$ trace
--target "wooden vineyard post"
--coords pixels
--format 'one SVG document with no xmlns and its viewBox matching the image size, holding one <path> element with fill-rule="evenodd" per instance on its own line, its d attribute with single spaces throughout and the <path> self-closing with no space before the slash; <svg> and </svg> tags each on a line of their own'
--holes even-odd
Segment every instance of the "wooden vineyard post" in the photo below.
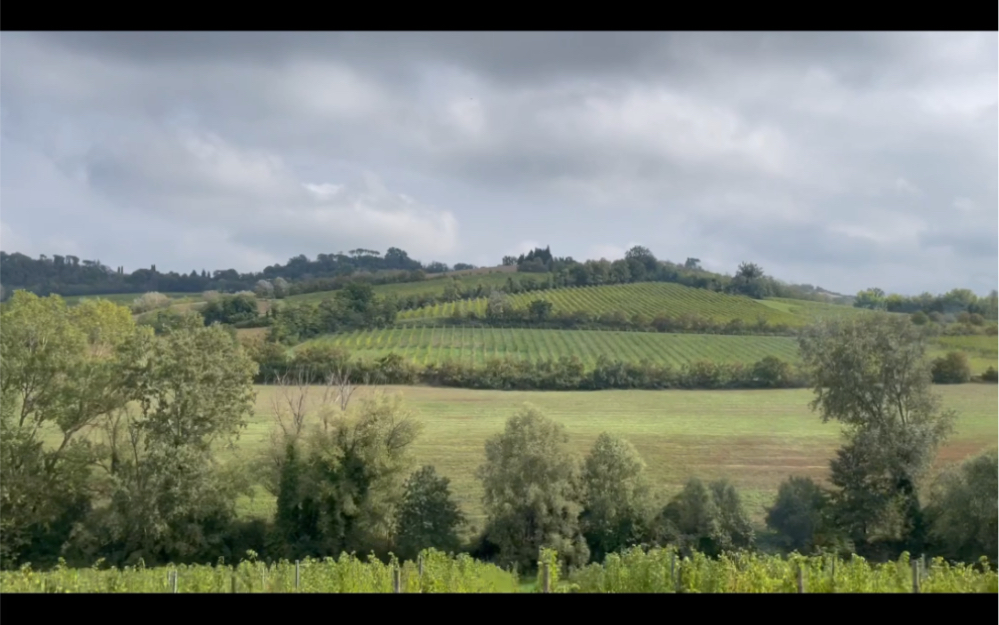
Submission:
<svg viewBox="0 0 999 625">
<path fill-rule="evenodd" d="M 267 590 L 266 580 L 267 576 L 267 569 L 266 564 L 261 563 L 261 585 L 262 583 L 261 592 L 266 594 Z"/>
<path fill-rule="evenodd" d="M 295 567 L 295 591 L 300 593 L 300 561 L 296 560 Z"/>
<path fill-rule="evenodd" d="M 676 584 L 675 568 L 676 560 L 676 554 L 675 550 L 671 550 L 670 555 L 670 584 L 674 586 L 674 591 L 678 591 L 678 584 Z"/>
<path fill-rule="evenodd" d="M 925 554 L 922 554 L 920 558 L 920 581 L 927 579 L 927 573 L 926 558 Z"/>
<path fill-rule="evenodd" d="M 237 581 L 236 572 L 234 568 L 231 572 L 231 593 L 235 594 L 237 591 Z"/>
<path fill-rule="evenodd" d="M 178 573 L 175 569 L 171 575 L 171 581 L 172 593 L 178 593 Z"/>
<path fill-rule="evenodd" d="M 920 593 L 919 576 L 920 570 L 919 572 L 920 566 L 919 568 L 920 561 L 917 559 L 913 559 L 911 562 L 912 578 L 912 592 L 917 594 Z"/>
<path fill-rule="evenodd" d="M 832 592 L 835 592 L 835 586 L 836 582 L 835 578 L 836 572 L 836 563 L 838 558 L 835 555 L 832 560 L 831 573 L 831 586 Z"/>
<path fill-rule="evenodd" d="M 550 568 L 548 562 L 543 562 L 543 593 L 550 593 Z"/>
<path fill-rule="evenodd" d="M 397 594 L 401 593 L 401 572 L 399 566 L 393 566 L 393 593 Z"/>
<path fill-rule="evenodd" d="M 797 566 L 797 593 L 801 594 L 805 593 L 805 588 L 803 568 L 802 564 L 799 562 Z"/>
<path fill-rule="evenodd" d="M 422 592 L 423 584 L 423 572 L 424 566 L 422 554 L 418 558 L 418 576 L 419 586 L 420 592 Z"/>
</svg>

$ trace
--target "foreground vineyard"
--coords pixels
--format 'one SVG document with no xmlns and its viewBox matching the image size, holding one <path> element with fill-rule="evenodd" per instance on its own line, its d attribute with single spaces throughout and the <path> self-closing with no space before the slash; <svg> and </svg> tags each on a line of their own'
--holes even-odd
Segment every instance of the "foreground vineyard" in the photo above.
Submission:
<svg viewBox="0 0 999 625">
<path fill-rule="evenodd" d="M 924 562 L 911 562 L 906 554 L 899 561 L 873 565 L 856 556 L 847 561 L 831 557 L 782 557 L 744 553 L 712 560 L 698 553 L 682 559 L 669 549 L 634 550 L 612 555 L 602 564 L 593 564 L 572 572 L 563 580 L 555 552 L 547 550 L 542 552 L 535 591 L 595 593 L 986 593 L 997 593 L 997 575 L 983 562 L 980 571 L 969 565 L 951 565 L 940 559 Z M 247 560 L 236 567 L 214 566 L 74 570 L 63 568 L 40 574 L 29 569 L 0 573 L 0 592 L 9 593 L 494 593 L 518 592 L 518 582 L 512 574 L 463 554 L 453 558 L 432 550 L 423 552 L 419 562 L 384 564 L 373 559 L 365 563 L 352 556 L 269 565 Z"/>
<path fill-rule="evenodd" d="M 51 572 L 39 573 L 26 568 L 19 571 L 0 572 L 0 592 L 7 593 L 265 593 L 303 592 L 308 593 L 386 593 L 397 592 L 416 593 L 462 593 L 517 592 L 517 580 L 513 575 L 493 565 L 477 561 L 464 554 L 453 557 L 429 549 L 421 555 L 420 563 L 384 564 L 373 558 L 363 561 L 344 553 L 339 559 L 305 560 L 299 563 L 282 562 L 269 564 L 247 560 L 234 567 L 229 566 L 127 567 L 123 569 L 76 569 L 60 568 Z"/>
<path fill-rule="evenodd" d="M 721 322 L 739 319 L 751 324 L 762 318 L 769 324 L 801 325 L 804 319 L 778 307 L 768 306 L 746 297 L 723 294 L 671 283 L 636 283 L 629 284 L 566 288 L 517 294 L 510 297 L 515 307 L 526 308 L 532 300 L 544 300 L 552 303 L 554 310 L 567 312 L 584 311 L 592 315 L 598 315 L 620 311 L 629 317 L 637 313 L 653 318 L 659 315 L 678 317 L 685 315 L 697 315 Z M 485 315 L 487 298 L 478 299 L 439 304 L 400 313 L 399 320 L 449 317 L 457 311 L 464 314 L 471 312 Z"/>
<path fill-rule="evenodd" d="M 592 364 L 601 356 L 626 362 L 637 362 L 646 359 L 654 363 L 678 366 L 695 361 L 706 360 L 718 363 L 752 363 L 771 355 L 789 361 L 797 359 L 795 340 L 787 337 L 698 335 L 636 332 L 450 327 L 397 327 L 388 329 L 327 336 L 305 344 L 323 343 L 337 345 L 362 358 L 377 357 L 394 351 L 419 364 L 439 363 L 447 360 L 480 364 L 491 358 L 511 357 L 532 360 L 576 356 L 585 363 Z"/>
<path fill-rule="evenodd" d="M 997 571 L 989 570 L 983 558 L 981 571 L 970 565 L 950 565 L 940 558 L 925 562 L 911 561 L 906 553 L 896 562 L 871 564 L 856 556 L 846 561 L 829 556 L 785 558 L 748 553 L 722 557 L 714 561 L 696 553 L 691 558 L 678 559 L 671 550 L 657 549 L 646 552 L 636 548 L 620 555 L 612 554 L 602 566 L 594 564 L 573 573 L 562 587 L 568 591 L 605 593 L 610 592 L 775 593 L 906 593 L 917 592 L 940 593 L 998 593 Z M 550 563 L 554 563 L 554 554 L 546 553 L 542 557 Z"/>
</svg>

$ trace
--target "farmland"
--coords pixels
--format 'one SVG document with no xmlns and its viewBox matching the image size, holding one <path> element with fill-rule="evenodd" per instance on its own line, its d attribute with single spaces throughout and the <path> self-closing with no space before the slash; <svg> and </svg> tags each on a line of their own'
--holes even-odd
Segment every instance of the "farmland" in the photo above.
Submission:
<svg viewBox="0 0 999 625">
<path fill-rule="evenodd" d="M 425 427 L 413 448 L 416 465 L 431 464 L 451 480 L 455 496 L 473 524 L 482 527 L 481 488 L 473 473 L 482 461 L 484 440 L 503 429 L 505 421 L 526 401 L 567 427 L 571 451 L 583 456 L 603 430 L 630 440 L 645 459 L 652 483 L 669 495 L 676 492 L 687 478 L 695 475 L 704 479 L 730 478 L 741 491 L 752 519 L 761 524 L 764 506 L 770 505 L 780 481 L 793 474 L 822 479 L 827 475 L 828 463 L 840 443 L 837 425 L 825 424 L 807 408 L 813 394 L 806 390 L 733 391 L 655 391 L 545 392 L 487 391 L 420 387 L 384 387 L 387 392 L 398 393 Z M 953 462 L 995 446 L 999 431 L 996 416 L 999 405 L 994 385 L 937 386 L 945 408 L 954 409 L 959 415 L 954 434 L 939 455 L 940 462 Z M 257 387 L 256 413 L 241 437 L 238 458 L 248 460 L 260 454 L 269 443 L 274 426 L 272 402 L 281 395 L 278 387 Z M 261 489 L 254 498 L 241 501 L 242 513 L 266 517 L 273 511 L 274 498 Z M 356 397 L 374 392 L 374 388 L 361 388 Z"/>
<path fill-rule="evenodd" d="M 440 277 L 430 278 L 420 281 L 378 285 L 374 286 L 375 293 L 381 296 L 397 297 L 422 296 L 442 296 L 448 283 L 456 282 L 459 288 L 465 289 L 474 288 L 480 284 L 487 289 L 498 289 L 504 286 L 511 277 L 517 278 L 518 274 L 497 270 L 481 273 L 473 273 L 477 270 L 470 270 L 471 272 L 457 275 L 447 274 Z M 327 299 L 332 296 L 332 292 L 328 291 L 317 292 L 291 296 L 285 299 L 288 303 L 317 302 Z M 535 280 L 545 280 L 548 274 L 530 274 Z M 519 274 L 520 278 L 525 274 Z"/>
<path fill-rule="evenodd" d="M 515 307 L 525 308 L 533 299 L 551 302 L 555 311 L 584 311 L 592 315 L 597 315 L 619 311 L 628 316 L 641 314 L 651 318 L 660 315 L 675 317 L 686 315 L 698 315 L 722 322 L 738 319 L 751 324 L 762 318 L 770 324 L 801 325 L 800 318 L 789 312 L 772 307 L 746 297 L 730 295 L 668 283 L 636 283 L 630 284 L 564 288 L 512 295 L 511 300 Z M 473 311 L 480 315 L 485 315 L 487 298 L 435 305 L 400 313 L 399 320 L 449 317 L 457 309 L 464 314 Z"/>
<path fill-rule="evenodd" d="M 418 364 L 438 363 L 447 360 L 455 360 L 467 363 L 481 363 L 490 358 L 507 357 L 532 360 L 576 356 L 586 363 L 592 364 L 601 356 L 622 361 L 637 362 L 644 359 L 661 364 L 679 365 L 698 360 L 751 363 L 770 355 L 793 361 L 797 348 L 793 339 L 786 337 L 698 335 L 694 334 L 662 334 L 645 332 L 487 328 L 457 327 L 395 327 L 387 329 L 329 335 L 304 344 L 331 344 L 341 347 L 362 358 L 378 357 L 390 352 L 398 353 Z"/>
</svg>

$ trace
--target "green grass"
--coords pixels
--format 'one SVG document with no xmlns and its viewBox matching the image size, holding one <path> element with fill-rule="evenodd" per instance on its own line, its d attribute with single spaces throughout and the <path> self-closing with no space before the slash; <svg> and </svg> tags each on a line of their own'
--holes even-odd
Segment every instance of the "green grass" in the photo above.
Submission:
<svg viewBox="0 0 999 625">
<path fill-rule="evenodd" d="M 639 313 L 651 318 L 661 315 L 672 317 L 696 315 L 722 322 L 739 319 L 747 323 L 754 323 L 761 318 L 772 324 L 802 325 L 801 318 L 744 296 L 728 295 L 671 283 L 636 283 L 630 284 L 564 288 L 518 294 L 510 296 L 515 307 L 526 308 L 533 299 L 552 302 L 554 311 L 572 312 L 583 311 L 593 315 L 622 311 L 629 316 Z M 443 318 L 451 315 L 455 309 L 465 312 L 476 311 L 479 315 L 486 313 L 487 297 L 458 302 L 441 304 L 399 313 L 399 320 Z"/>
<path fill-rule="evenodd" d="M 797 348 L 793 339 L 786 337 L 703 335 L 693 334 L 667 334 L 643 332 L 448 327 L 397 327 L 388 329 L 329 335 L 302 344 L 332 344 L 345 348 L 357 357 L 370 358 L 396 352 L 419 364 L 455 360 L 470 363 L 481 363 L 491 357 L 511 357 L 531 360 L 574 355 L 591 365 L 601 355 L 614 359 L 636 362 L 644 358 L 657 363 L 679 365 L 698 360 L 751 363 L 771 354 L 789 361 L 796 358 Z"/>
<path fill-rule="evenodd" d="M 606 431 L 630 440 L 645 459 L 650 480 L 665 496 L 677 492 L 691 475 L 706 479 L 728 478 L 738 487 L 755 522 L 761 523 L 781 481 L 790 475 L 806 475 L 822 481 L 827 475 L 828 464 L 840 442 L 836 424 L 824 424 L 807 406 L 813 395 L 807 390 L 732 391 L 648 391 L 536 392 L 488 391 L 418 387 L 386 387 L 387 391 L 401 394 L 407 407 L 413 410 L 425 428 L 413 448 L 416 465 L 431 464 L 451 480 L 453 492 L 474 525 L 482 528 L 481 488 L 473 473 L 483 460 L 485 439 L 503 430 L 505 421 L 525 402 L 531 402 L 568 429 L 570 447 L 576 454 L 585 455 L 599 434 Z M 999 435 L 996 387 L 991 385 L 936 386 L 945 407 L 958 411 L 957 428 L 939 456 L 939 462 L 955 462 L 994 446 Z M 274 428 L 272 401 L 280 392 L 274 387 L 258 387 L 257 410 L 241 438 L 238 455 L 245 459 L 264 452 Z M 260 488 L 256 497 L 241 502 L 241 513 L 266 517 L 273 512 L 274 498 Z M 373 391 L 362 388 L 355 399 Z"/>
</svg>

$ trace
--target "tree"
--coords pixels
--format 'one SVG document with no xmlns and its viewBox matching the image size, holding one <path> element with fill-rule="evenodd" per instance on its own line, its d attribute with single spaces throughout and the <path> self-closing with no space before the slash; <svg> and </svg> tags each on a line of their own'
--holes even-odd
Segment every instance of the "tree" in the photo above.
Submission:
<svg viewBox="0 0 999 625">
<path fill-rule="evenodd" d="M 941 411 L 938 398 L 932 393 L 930 373 L 925 360 L 925 335 L 905 317 L 878 313 L 819 323 L 799 336 L 801 358 L 816 395 L 811 409 L 819 411 L 824 422 L 832 420 L 843 423 L 846 443 L 831 464 L 831 482 L 840 489 L 833 496 L 833 514 L 859 550 L 879 544 L 919 548 L 925 532 L 916 489 L 952 426 L 954 413 Z"/>
<path fill-rule="evenodd" d="M 563 426 L 547 418 L 535 408 L 526 406 L 507 421 L 504 432 L 487 440 L 485 447 L 486 461 L 476 472 L 484 487 L 484 506 L 488 521 L 485 537 L 497 547 L 502 565 L 516 565 L 520 571 L 530 570 L 535 566 L 540 548 L 554 548 L 570 565 L 581 565 L 587 562 L 589 555 L 585 540 L 581 534 L 578 520 L 581 509 L 577 463 L 567 450 L 568 438 Z"/>
<path fill-rule="evenodd" d="M 282 299 L 288 296 L 289 292 L 289 284 L 283 277 L 276 277 L 273 282 L 273 297 L 277 299 Z"/>
<path fill-rule="evenodd" d="M 792 477 L 781 483 L 775 503 L 767 511 L 766 526 L 777 533 L 782 547 L 786 550 L 807 554 L 813 552 L 819 540 L 817 538 L 822 530 L 823 518 L 828 501 L 828 494 L 810 478 L 802 477 Z"/>
<path fill-rule="evenodd" d="M 504 266 L 512 266 L 517 264 L 517 258 L 513 256 L 503 256 L 501 263 Z"/>
<path fill-rule="evenodd" d="M 688 257 L 684 264 L 684 268 L 692 270 L 701 270 L 700 262 L 701 263 L 700 259 L 696 258 L 692 258 Z"/>
<path fill-rule="evenodd" d="M 627 441 L 602 432 L 585 460 L 582 474 L 583 492 L 583 509 L 580 520 L 582 529 L 594 561 L 601 562 L 606 555 L 639 543 L 647 533 L 650 516 L 650 489 L 644 473 L 645 463 L 631 444 Z"/>
<path fill-rule="evenodd" d="M 88 300 L 71 309 L 57 296 L 41 298 L 26 291 L 16 291 L 0 313 L 0 476 L 0 509 L 0 554 L 5 564 L 12 564 L 24 556 L 36 563 L 58 555 L 71 527 L 88 513 L 91 503 L 89 477 L 98 452 L 82 435 L 138 397 L 130 381 L 153 332 L 137 327 L 128 309 L 105 300 Z M 43 445 L 43 433 L 53 444 Z"/>
<path fill-rule="evenodd" d="M 261 279 L 257 282 L 254 288 L 254 294 L 261 299 L 272 299 L 274 295 L 274 287 L 270 281 Z"/>
<path fill-rule="evenodd" d="M 386 554 L 389 546 L 396 512 L 404 491 L 403 481 L 411 461 L 409 450 L 419 431 L 419 425 L 401 404 L 399 398 L 379 395 L 361 400 L 358 411 L 328 411 L 322 423 L 305 437 L 304 472 L 297 487 L 289 483 L 295 491 L 282 498 L 284 510 L 298 510 L 286 518 L 298 518 L 297 527 L 285 529 L 286 534 L 309 548 L 308 552 L 295 554 L 319 556 L 332 553 L 376 550 Z"/>
<path fill-rule="evenodd" d="M 987 555 L 994 567 L 998 557 L 997 536 L 999 529 L 997 494 L 999 487 L 999 457 L 994 449 L 968 460 L 959 466 L 947 468 L 937 479 L 933 487 L 927 512 L 930 525 L 930 535 L 943 556 L 965 562 L 970 562 Z"/>
<path fill-rule="evenodd" d="M 72 539 L 77 552 L 94 557 L 101 555 L 118 564 L 146 561 L 184 561 L 215 550 L 223 542 L 229 525 L 235 518 L 235 500 L 250 487 L 239 462 L 220 463 L 214 449 L 233 446 L 255 405 L 252 383 L 257 367 L 232 336 L 219 325 L 207 327 L 189 317 L 186 325 L 157 338 L 137 365 L 126 385 L 137 390 L 140 401 L 136 409 L 126 408 L 107 416 L 101 426 L 100 465 L 106 476 L 100 491 L 109 504 L 97 511 Z"/>
<path fill-rule="evenodd" d="M 489 296 L 486 309 L 486 317 L 492 319 L 500 319 L 506 316 L 514 310 L 513 305 L 508 295 L 500 291 L 492 291 Z"/>
<path fill-rule="evenodd" d="M 736 277 L 745 279 L 746 281 L 762 278 L 764 275 L 762 268 L 754 263 L 744 262 L 739 265 L 736 275 Z"/>
<path fill-rule="evenodd" d="M 137 313 L 141 313 L 164 307 L 170 305 L 170 297 L 157 292 L 149 292 L 135 299 L 132 305 L 133 312 Z"/>
<path fill-rule="evenodd" d="M 971 370 L 966 353 L 955 351 L 950 351 L 945 356 L 933 359 L 931 371 L 933 382 L 937 384 L 960 384 L 967 383 L 971 378 Z"/>
<path fill-rule="evenodd" d="M 887 307 L 885 292 L 878 288 L 871 288 L 857 293 L 854 302 L 854 307 L 876 310 L 883 310 Z"/>
<path fill-rule="evenodd" d="M 544 321 L 550 317 L 553 306 L 551 302 L 541 299 L 533 300 L 529 305 L 528 311 L 531 317 L 532 318 L 538 321 Z"/>
<path fill-rule="evenodd" d="M 688 551 L 693 549 L 710 556 L 716 556 L 727 550 L 746 548 L 751 546 L 754 538 L 752 529 L 737 492 L 728 482 L 721 480 L 706 486 L 698 478 L 691 478 L 680 493 L 670 501 L 660 514 L 658 538 L 677 545 Z"/>
<path fill-rule="evenodd" d="M 399 557 L 412 560 L 424 549 L 431 548 L 446 552 L 456 552 L 460 546 L 458 531 L 465 522 L 465 518 L 456 502 L 452 499 L 448 478 L 437 475 L 433 466 L 424 466 L 408 478 L 401 504 L 396 517 L 396 528 L 395 543 Z"/>
</svg>

